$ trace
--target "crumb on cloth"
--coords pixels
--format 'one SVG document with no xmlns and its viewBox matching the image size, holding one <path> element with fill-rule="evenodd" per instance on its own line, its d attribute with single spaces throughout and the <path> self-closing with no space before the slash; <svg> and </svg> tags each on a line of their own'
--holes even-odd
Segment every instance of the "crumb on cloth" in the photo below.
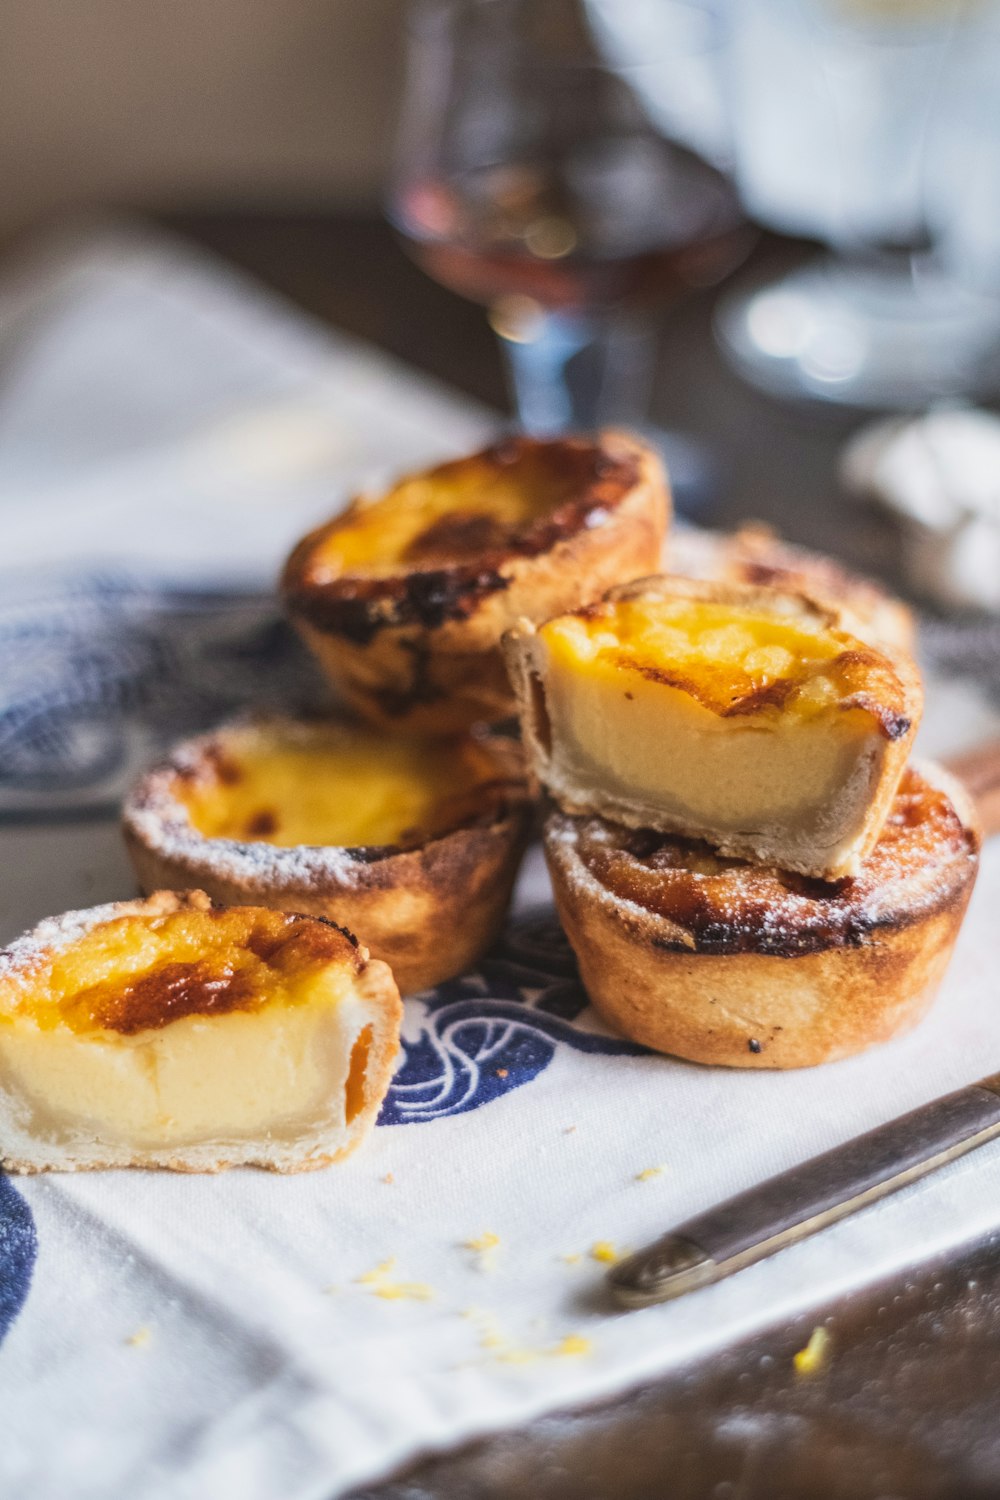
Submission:
<svg viewBox="0 0 1000 1500">
<path fill-rule="evenodd" d="M 829 1353 L 830 1335 L 827 1329 L 821 1325 L 814 1328 L 806 1345 L 794 1355 L 793 1361 L 796 1372 L 801 1375 L 810 1375 L 819 1371 L 825 1363 Z"/>
</svg>

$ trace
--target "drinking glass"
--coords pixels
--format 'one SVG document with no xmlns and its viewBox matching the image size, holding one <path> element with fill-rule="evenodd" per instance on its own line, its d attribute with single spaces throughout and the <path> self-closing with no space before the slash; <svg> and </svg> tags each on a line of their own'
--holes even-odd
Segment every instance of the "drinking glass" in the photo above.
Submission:
<svg viewBox="0 0 1000 1500">
<path fill-rule="evenodd" d="M 519 420 L 524 429 L 542 435 L 615 423 L 643 425 L 655 366 L 655 310 L 693 288 L 713 285 L 742 261 L 751 240 L 732 187 L 720 167 L 670 125 L 670 112 L 649 107 L 663 93 L 655 46 L 640 59 L 633 32 L 619 23 L 641 13 L 630 0 L 588 0 L 420 0 L 411 9 L 407 76 L 390 189 L 389 215 L 414 259 L 437 281 L 485 306 L 504 353 Z M 677 0 L 658 0 L 665 15 Z"/>
</svg>

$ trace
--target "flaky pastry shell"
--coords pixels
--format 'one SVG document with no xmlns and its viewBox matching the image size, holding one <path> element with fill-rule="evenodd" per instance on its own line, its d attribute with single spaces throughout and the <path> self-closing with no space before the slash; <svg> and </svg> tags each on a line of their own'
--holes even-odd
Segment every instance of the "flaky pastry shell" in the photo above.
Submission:
<svg viewBox="0 0 1000 1500">
<path fill-rule="evenodd" d="M 736 1067 L 785 1068 L 810 1066 L 855 1054 L 914 1026 L 929 1007 L 948 963 L 977 874 L 980 839 L 974 812 L 964 790 L 938 767 L 925 765 L 906 773 L 880 841 L 857 877 L 832 886 L 777 870 L 724 859 L 698 844 L 614 825 L 603 819 L 552 813 L 545 826 L 545 850 L 560 919 L 576 955 L 585 989 L 598 1012 L 626 1036 L 657 1050 L 701 1063 Z"/>
<path fill-rule="evenodd" d="M 594 438 L 509 438 L 487 449 L 401 481 L 397 489 L 420 478 L 427 487 L 444 486 L 461 497 L 502 477 L 539 499 L 543 509 L 532 523 L 514 527 L 462 513 L 460 497 L 449 514 L 411 542 L 410 559 L 384 575 L 336 569 L 323 560 L 323 545 L 378 504 L 379 496 L 359 498 L 340 516 L 308 535 L 294 550 L 285 567 L 281 585 L 288 613 L 342 699 L 365 720 L 392 729 L 438 734 L 460 731 L 477 722 L 496 723 L 514 714 L 514 702 L 499 644 L 503 632 L 520 617 L 537 620 L 595 599 L 614 584 L 658 567 L 671 509 L 662 463 L 650 448 L 624 433 L 607 431 Z"/>
<path fill-rule="evenodd" d="M 182 794 L 201 778 L 211 778 L 234 757 L 243 737 L 276 726 L 304 737 L 336 731 L 336 724 L 267 720 L 235 724 L 178 745 L 167 759 L 140 778 L 125 802 L 122 819 L 125 844 L 143 890 L 197 885 L 222 904 L 253 903 L 327 918 L 355 932 L 374 956 L 388 963 L 403 994 L 428 988 L 471 967 L 491 945 L 501 929 L 534 814 L 518 745 L 497 735 L 482 742 L 496 768 L 495 779 L 482 787 L 479 802 L 466 810 L 463 822 L 411 848 L 393 845 L 280 847 L 263 841 L 247 842 L 206 836 L 193 826 Z"/>
</svg>

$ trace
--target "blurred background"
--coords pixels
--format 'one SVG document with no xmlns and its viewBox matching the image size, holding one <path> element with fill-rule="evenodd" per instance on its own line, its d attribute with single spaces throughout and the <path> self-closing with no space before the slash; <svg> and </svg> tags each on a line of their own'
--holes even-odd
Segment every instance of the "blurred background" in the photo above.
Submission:
<svg viewBox="0 0 1000 1500">
<path fill-rule="evenodd" d="M 751 513 L 792 535 L 864 560 L 946 606 L 1000 607 L 1000 522 L 992 470 L 1000 467 L 1000 426 L 984 415 L 1000 389 L 1000 24 L 994 0 L 435 0 L 179 0 L 167 7 L 140 0 L 6 0 L 0 68 L 0 130 L 4 142 L 0 253 L 38 244 L 32 232 L 121 210 L 145 215 L 236 262 L 328 323 L 363 336 L 540 431 L 618 420 L 656 432 L 688 513 L 728 524 Z M 867 427 L 871 411 L 932 416 L 928 424 Z M 876 508 L 846 513 L 841 502 L 848 493 Z"/>
<path fill-rule="evenodd" d="M 0 130 L 4 144 L 0 231 L 6 237 L 72 207 L 303 209 L 377 205 L 387 166 L 402 59 L 404 0 L 181 0 L 166 6 L 147 0 L 53 0 L 42 7 L 30 0 L 5 0 L 0 58 Z"/>
</svg>

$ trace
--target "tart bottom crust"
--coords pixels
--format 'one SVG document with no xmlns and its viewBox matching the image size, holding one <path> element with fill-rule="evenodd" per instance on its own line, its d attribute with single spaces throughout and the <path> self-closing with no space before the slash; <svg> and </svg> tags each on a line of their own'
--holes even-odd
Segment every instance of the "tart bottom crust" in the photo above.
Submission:
<svg viewBox="0 0 1000 1500">
<path fill-rule="evenodd" d="M 785 956 L 758 952 L 706 953 L 677 945 L 677 927 L 660 917 L 576 877 L 565 852 L 554 840 L 546 840 L 546 853 L 558 914 L 578 961 L 582 981 L 590 999 L 604 1020 L 628 1037 L 655 1050 L 700 1063 L 735 1067 L 776 1069 L 806 1067 L 853 1055 L 914 1027 L 929 1009 L 949 961 L 975 881 L 974 865 L 950 898 L 875 929 L 863 944 L 837 943 L 821 950 Z"/>
<path fill-rule="evenodd" d="M 198 885 L 220 905 L 252 904 L 326 918 L 356 934 L 374 958 L 387 962 L 402 993 L 410 993 L 431 987 L 473 966 L 495 940 L 503 923 L 528 834 L 530 810 L 518 807 L 490 826 L 459 829 L 417 850 L 400 852 L 366 863 L 358 858 L 347 881 L 325 886 L 232 879 L 217 870 L 208 838 L 203 859 L 172 857 L 143 842 L 126 822 L 124 833 L 128 851 L 143 890 Z"/>
</svg>

